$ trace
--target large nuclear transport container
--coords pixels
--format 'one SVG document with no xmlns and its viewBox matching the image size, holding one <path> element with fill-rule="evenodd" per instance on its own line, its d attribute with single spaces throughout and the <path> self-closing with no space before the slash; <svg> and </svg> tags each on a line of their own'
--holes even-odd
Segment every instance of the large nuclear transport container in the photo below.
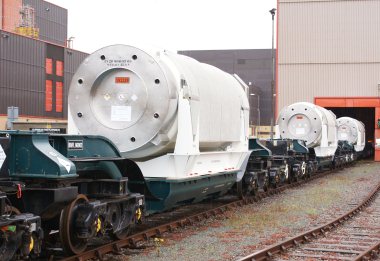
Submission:
<svg viewBox="0 0 380 261">
<path fill-rule="evenodd" d="M 87 57 L 74 75 L 69 92 L 69 116 L 68 129 L 70 134 L 95 135 L 105 136 L 113 142 L 125 158 L 133 160 L 139 168 L 129 168 L 127 172 L 137 171 L 143 175 L 148 189 L 154 200 L 147 199 L 148 208 L 154 211 L 161 211 L 186 202 L 197 202 L 209 197 L 226 193 L 243 176 L 249 157 L 248 145 L 249 119 L 248 87 L 238 76 L 229 74 L 209 65 L 201 63 L 191 58 L 164 50 L 141 48 L 124 45 L 114 45 L 99 50 Z"/>
<path fill-rule="evenodd" d="M 285 107 L 280 111 L 277 121 L 276 135 L 286 139 L 298 139 L 306 141 L 307 148 L 313 148 L 317 157 L 328 157 L 333 156 L 337 148 L 338 141 L 337 136 L 337 130 L 336 117 L 334 113 L 314 104 L 305 102 L 298 102 Z"/>
<path fill-rule="evenodd" d="M 69 91 L 70 133 L 97 134 L 105 136 L 112 140 L 126 157 L 133 158 L 141 158 L 155 156 L 170 152 L 186 154 L 196 151 L 215 151 L 229 149 L 233 150 L 236 145 L 244 141 L 248 124 L 249 105 L 245 91 L 246 85 L 237 77 L 226 73 L 212 66 L 201 63 L 191 58 L 166 51 L 147 51 L 124 45 L 116 45 L 101 49 L 88 57 L 82 64 L 76 73 Z"/>
<path fill-rule="evenodd" d="M 353 118 L 349 117 L 342 117 L 337 119 L 338 131 L 338 140 L 346 141 L 353 145 L 355 149 L 356 152 L 360 152 L 364 150 L 366 140 L 365 139 L 365 127 L 363 123 Z"/>
</svg>

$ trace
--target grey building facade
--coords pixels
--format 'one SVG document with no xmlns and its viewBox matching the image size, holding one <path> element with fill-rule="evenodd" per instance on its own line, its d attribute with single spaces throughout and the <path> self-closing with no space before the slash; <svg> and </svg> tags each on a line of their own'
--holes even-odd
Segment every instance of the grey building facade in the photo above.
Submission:
<svg viewBox="0 0 380 261">
<path fill-rule="evenodd" d="M 87 54 L 64 47 L 33 39 L 12 33 L 0 30 L 0 115 L 7 115 L 7 107 L 12 106 L 19 107 L 21 115 L 44 118 L 54 118 L 63 119 L 67 118 L 67 94 L 72 77 L 77 68 L 87 55 Z"/>
<path fill-rule="evenodd" d="M 68 13 L 66 9 L 60 7 L 46 1 L 38 0 L 23 0 L 23 5 L 29 5 L 34 8 L 35 12 L 35 17 L 36 27 L 39 28 L 39 39 L 55 44 L 66 46 L 67 37 Z"/>
<path fill-rule="evenodd" d="M 232 74 L 236 74 L 248 85 L 250 85 L 250 94 L 249 99 L 251 108 L 250 113 L 250 125 L 270 125 L 270 120 L 272 113 L 271 105 L 272 103 L 271 83 L 272 77 L 272 56 L 271 49 L 244 49 L 240 50 L 197 50 L 179 51 L 178 53 L 186 55 L 204 63 L 210 64 L 222 70 Z"/>
<path fill-rule="evenodd" d="M 0 29 L 0 129 L 4 129 L 4 119 L 7 115 L 8 107 L 18 107 L 20 118 L 35 119 L 42 122 L 46 120 L 67 120 L 67 102 L 68 91 L 72 77 L 78 67 L 88 54 L 71 49 L 66 47 L 67 33 L 67 10 L 43 0 L 8 0 L 1 1 L 2 17 L 2 29 Z"/>
</svg>

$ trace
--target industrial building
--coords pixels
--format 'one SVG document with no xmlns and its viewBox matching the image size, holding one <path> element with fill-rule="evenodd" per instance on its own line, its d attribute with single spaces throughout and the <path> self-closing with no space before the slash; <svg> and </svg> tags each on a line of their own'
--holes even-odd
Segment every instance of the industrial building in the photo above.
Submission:
<svg viewBox="0 0 380 261">
<path fill-rule="evenodd" d="M 12 121 L 22 129 L 31 129 L 28 127 L 64 127 L 67 117 L 67 95 L 72 76 L 87 54 L 66 47 L 67 37 L 67 10 L 42 0 L 0 0 L 0 12 L 1 16 L 0 23 L 0 130 L 13 127 Z M 19 109 L 13 116 L 13 110 L 9 113 L 8 107 L 15 107 Z"/>
<path fill-rule="evenodd" d="M 380 1 L 362 0 L 343 1 L 339 0 L 278 0 L 278 29 L 277 90 L 278 96 L 277 109 L 298 101 L 308 101 L 332 110 L 338 116 L 350 116 L 362 121 L 366 127 L 367 140 L 376 142 L 375 160 L 380 161 L 380 58 L 380 18 L 379 14 L 380 6 Z"/>
<path fill-rule="evenodd" d="M 180 51 L 179 53 L 189 56 L 201 62 L 210 64 L 220 69 L 232 74 L 237 74 L 243 81 L 249 85 L 250 89 L 250 94 L 249 98 L 250 106 L 250 125 L 252 129 L 251 135 L 255 136 L 261 133 L 260 137 L 265 137 L 269 135 L 270 129 L 270 120 L 272 115 L 272 94 L 271 90 L 272 72 L 272 49 L 242 49 L 240 50 L 194 50 Z M 262 126 L 258 131 L 257 126 Z"/>
</svg>

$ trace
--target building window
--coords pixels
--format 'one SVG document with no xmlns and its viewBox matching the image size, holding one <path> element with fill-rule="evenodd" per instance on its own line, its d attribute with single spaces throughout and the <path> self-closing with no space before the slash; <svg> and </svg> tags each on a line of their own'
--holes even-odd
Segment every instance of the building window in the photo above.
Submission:
<svg viewBox="0 0 380 261">
<path fill-rule="evenodd" d="M 63 62 L 61 61 L 56 61 L 56 75 L 59 76 L 63 76 Z"/>
<path fill-rule="evenodd" d="M 45 63 L 46 69 L 46 74 L 52 74 L 53 72 L 53 60 L 49 58 L 46 58 L 46 65 Z"/>
<path fill-rule="evenodd" d="M 56 108 L 56 112 L 62 112 L 63 110 L 63 83 L 61 82 L 56 82 L 56 102 L 55 100 Z"/>
<path fill-rule="evenodd" d="M 50 80 L 46 80 L 45 91 L 45 111 L 50 112 L 52 111 L 52 104 L 53 100 L 52 95 L 52 81 Z"/>
</svg>

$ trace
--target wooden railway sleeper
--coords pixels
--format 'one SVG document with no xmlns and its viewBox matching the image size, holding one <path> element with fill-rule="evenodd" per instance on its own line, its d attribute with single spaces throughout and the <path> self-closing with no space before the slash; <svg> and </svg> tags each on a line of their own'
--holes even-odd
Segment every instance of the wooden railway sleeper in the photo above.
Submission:
<svg viewBox="0 0 380 261">
<path fill-rule="evenodd" d="M 137 242 L 135 242 L 137 241 L 133 239 L 135 238 L 130 238 L 128 241 L 129 245 L 133 247 L 135 247 Z"/>
<path fill-rule="evenodd" d="M 121 254 L 122 252 L 121 253 L 121 248 L 118 243 L 114 243 L 112 247 L 113 247 L 113 253 L 117 254 Z"/>
<path fill-rule="evenodd" d="M 151 237 L 156 235 L 155 230 L 151 229 L 152 235 L 148 232 L 150 231 L 142 232 L 133 236 L 128 239 L 130 244 L 128 245 L 131 246 L 136 245 L 136 243 L 142 240 L 147 240 Z M 286 185 L 282 187 L 273 191 L 269 191 L 265 193 L 260 193 L 256 196 L 256 199 L 262 199 L 267 197 L 271 195 L 279 193 L 284 190 L 291 187 L 291 186 Z M 271 257 L 275 253 L 279 252 L 290 247 L 285 244 L 281 246 L 275 250 L 271 252 L 270 251 L 265 253 L 267 257 Z M 227 206 L 223 208 L 226 210 L 245 205 L 241 199 L 240 201 L 231 203 Z M 201 220 L 205 218 L 210 218 L 211 214 L 206 212 L 207 213 L 201 213 L 192 217 L 196 220 Z M 176 226 L 171 223 L 164 226 L 163 231 L 172 231 Z M 302 237 L 300 243 L 296 240 L 293 242 L 297 245 L 303 242 Z M 317 237 L 320 232 L 314 233 L 313 231 L 312 236 Z M 221 209 L 217 211 L 213 211 L 214 213 L 220 211 L 218 212 L 223 212 Z M 82 261 L 84 260 L 81 258 L 75 260 Z M 112 252 L 112 248 L 106 251 Z M 251 202 L 255 198 L 251 198 Z M 317 178 L 316 175 L 313 179 Z M 254 260 L 252 257 L 250 260 Z M 105 254 L 103 251 L 103 255 Z M 92 253 L 96 254 L 95 252 Z M 321 177 L 323 176 L 318 176 Z"/>
<path fill-rule="evenodd" d="M 95 252 L 96 258 L 97 258 L 101 261 L 105 260 L 103 258 L 103 255 L 104 257 L 103 253 L 100 252 L 100 250 L 96 250 Z"/>
</svg>

